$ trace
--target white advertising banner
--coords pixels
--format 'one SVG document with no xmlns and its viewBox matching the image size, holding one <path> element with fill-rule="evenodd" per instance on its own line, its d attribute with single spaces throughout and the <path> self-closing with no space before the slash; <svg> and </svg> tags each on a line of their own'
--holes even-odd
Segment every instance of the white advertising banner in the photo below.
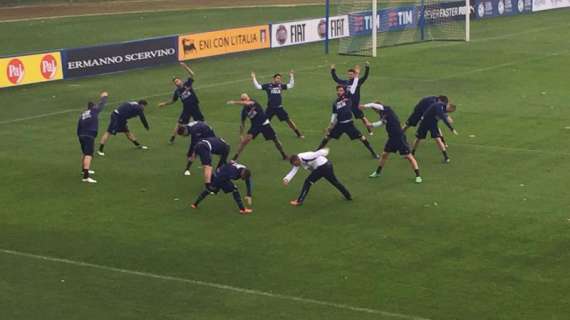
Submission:
<svg viewBox="0 0 570 320">
<path fill-rule="evenodd" d="M 272 33 L 271 42 L 272 48 L 302 44 L 321 41 L 325 40 L 326 32 L 326 21 L 323 17 L 322 19 L 315 19 L 273 24 L 271 32 Z M 330 39 L 335 39 L 349 36 L 348 15 L 344 15 L 342 16 L 329 17 L 329 33 Z"/>
<path fill-rule="evenodd" d="M 570 0 L 533 0 L 533 12 L 540 11 L 549 10 L 553 9 L 570 7 Z"/>
</svg>

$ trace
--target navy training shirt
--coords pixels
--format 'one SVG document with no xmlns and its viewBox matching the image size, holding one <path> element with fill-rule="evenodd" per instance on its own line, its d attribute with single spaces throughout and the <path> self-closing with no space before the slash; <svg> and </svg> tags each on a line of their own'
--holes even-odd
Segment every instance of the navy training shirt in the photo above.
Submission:
<svg viewBox="0 0 570 320">
<path fill-rule="evenodd" d="M 189 134 L 191 138 L 191 143 L 189 148 L 188 155 L 192 153 L 194 149 L 196 144 L 202 139 L 208 138 L 216 136 L 214 130 L 208 125 L 204 122 L 198 121 L 190 125 L 185 125 L 188 129 Z"/>
<path fill-rule="evenodd" d="M 384 106 L 384 110 L 380 111 L 380 116 L 386 127 L 386 131 L 389 137 L 393 138 L 402 136 L 403 134 L 400 121 L 397 115 L 393 109 L 389 106 Z"/>
<path fill-rule="evenodd" d="M 353 103 L 357 107 L 360 103 L 360 91 L 361 87 L 368 78 L 369 74 L 370 67 L 366 65 L 364 75 L 361 79 L 360 77 L 354 94 L 350 94 L 348 89 L 353 83 L 355 79 L 349 79 L 345 80 L 338 78 L 336 73 L 336 69 L 331 69 L 331 75 L 334 81 L 338 84 L 344 86 L 347 93 L 350 97 Z"/>
<path fill-rule="evenodd" d="M 429 96 L 422 98 L 418 103 L 414 109 L 414 113 L 419 113 L 417 114 L 423 115 L 428 109 L 430 107 L 434 104 L 438 102 L 438 97 L 434 96 Z"/>
<path fill-rule="evenodd" d="M 216 170 L 213 175 L 212 180 L 213 184 L 219 185 L 227 181 L 236 180 L 241 180 L 241 172 L 243 169 L 247 169 L 247 167 L 235 162 L 225 164 Z M 251 184 L 251 179 L 249 178 L 245 181 L 246 183 L 247 191 L 247 195 L 250 196 L 252 195 Z"/>
<path fill-rule="evenodd" d="M 262 85 L 262 89 L 266 92 L 268 99 L 267 107 L 282 107 L 282 92 L 283 90 L 287 90 L 288 88 L 287 84 L 280 84 L 268 83 Z"/>
<path fill-rule="evenodd" d="M 257 101 L 253 100 L 251 101 L 255 102 L 251 105 L 246 105 L 243 107 L 241 116 L 242 122 L 247 118 L 249 118 L 251 122 L 252 127 L 258 127 L 263 126 L 269 123 L 268 119 L 265 113 L 262 108 Z"/>
<path fill-rule="evenodd" d="M 422 124 L 423 122 L 430 123 L 437 123 L 438 120 L 442 120 L 445 124 L 450 130 L 455 130 L 451 124 L 448 119 L 446 112 L 446 104 L 441 102 L 437 102 L 430 107 L 428 109 L 424 114 L 422 120 Z"/>
<path fill-rule="evenodd" d="M 176 88 L 173 94 L 172 101 L 175 102 L 179 99 L 182 101 L 184 107 L 188 107 L 195 106 L 199 104 L 199 100 L 193 88 L 193 84 L 194 80 L 192 78 L 188 78 L 186 82 L 180 87 Z"/>
<path fill-rule="evenodd" d="M 96 137 L 98 134 L 99 121 L 98 118 L 100 113 L 104 107 L 107 102 L 108 97 L 102 97 L 97 105 L 90 109 L 83 112 L 80 117 L 78 122 L 77 129 L 77 136 L 87 136 Z"/>
<path fill-rule="evenodd" d="M 332 105 L 332 113 L 337 115 L 337 123 L 347 123 L 352 121 L 352 113 L 351 109 L 352 105 L 352 101 L 348 98 L 346 96 L 342 96 L 344 97 L 337 98 L 335 102 Z"/>
</svg>

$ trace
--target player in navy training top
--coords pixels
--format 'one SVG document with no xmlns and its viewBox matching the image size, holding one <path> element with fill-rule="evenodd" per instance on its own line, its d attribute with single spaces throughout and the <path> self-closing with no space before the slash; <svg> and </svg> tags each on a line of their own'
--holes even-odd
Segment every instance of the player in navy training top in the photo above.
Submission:
<svg viewBox="0 0 570 320">
<path fill-rule="evenodd" d="M 452 121 L 447 114 L 456 111 L 456 106 L 449 103 L 437 102 L 428 108 L 428 110 L 423 115 L 418 127 L 416 134 L 416 138 L 413 145 L 412 153 L 414 155 L 421 141 L 427 137 L 428 132 L 430 133 L 432 138 L 435 139 L 437 145 L 444 157 L 443 162 L 448 163 L 450 162 L 445 145 L 441 138 L 441 134 L 437 124 L 440 119 L 456 136 L 458 133 L 452 125 Z"/>
<path fill-rule="evenodd" d="M 192 208 L 197 209 L 201 201 L 203 201 L 209 194 L 217 194 L 221 189 L 225 193 L 232 193 L 234 199 L 239 208 L 241 214 L 244 215 L 254 212 L 252 209 L 245 207 L 242 201 L 238 188 L 234 185 L 233 180 L 245 180 L 247 192 L 245 199 L 250 207 L 252 203 L 251 171 L 245 166 L 233 161 L 220 167 L 219 167 L 213 175 L 211 183 L 206 183 L 206 190 L 203 191 L 192 205 Z"/>
<path fill-rule="evenodd" d="M 386 143 L 377 168 L 369 177 L 372 178 L 380 177 L 381 172 L 387 161 L 390 153 L 398 153 L 409 161 L 411 166 L 415 173 L 416 177 L 416 183 L 421 183 L 422 179 L 420 175 L 419 168 L 417 161 L 411 153 L 406 137 L 402 129 L 400 121 L 396 113 L 391 107 L 384 105 L 379 102 L 374 103 L 370 103 L 360 106 L 362 109 L 371 108 L 379 114 L 380 120 L 376 122 L 372 123 L 372 127 L 377 128 L 385 125 L 386 131 L 388 135 L 388 139 Z"/>
<path fill-rule="evenodd" d="M 103 91 L 100 95 L 100 100 L 97 105 L 90 101 L 87 105 L 87 109 L 81 115 L 78 121 L 77 130 L 77 134 L 83 155 L 82 158 L 82 171 L 83 175 L 82 182 L 97 183 L 97 181 L 91 178 L 89 174 L 94 174 L 94 171 L 90 171 L 90 167 L 94 152 L 95 138 L 97 137 L 99 124 L 98 118 L 100 113 L 103 109 L 108 99 L 108 93 Z"/>
<path fill-rule="evenodd" d="M 348 70 L 347 74 L 348 80 L 341 79 L 337 76 L 336 69 L 335 65 L 331 65 L 331 75 L 334 81 L 338 84 L 344 86 L 346 91 L 348 92 L 348 87 L 352 85 L 354 81 L 355 77 L 359 77 L 359 81 L 355 91 L 349 95 L 352 101 L 352 113 L 356 119 L 361 119 L 371 136 L 373 133 L 370 121 L 366 118 L 363 112 L 359 109 L 360 101 L 360 91 L 361 87 L 369 77 L 370 66 L 369 62 L 366 62 L 365 67 L 365 72 L 363 76 L 360 76 L 360 66 L 356 66 Z"/>
<path fill-rule="evenodd" d="M 240 137 L 240 144 L 233 160 L 237 160 L 247 144 L 256 138 L 260 132 L 266 140 L 270 140 L 274 142 L 275 146 L 285 161 L 288 158 L 284 151 L 283 147 L 271 125 L 271 124 L 263 109 L 257 101 L 253 100 L 244 92 L 241 96 L 239 101 L 234 101 L 232 100 L 227 102 L 228 104 L 243 105 L 243 108 L 241 114 Z M 251 126 L 244 137 L 245 121 L 248 117 L 251 122 Z"/>
<path fill-rule="evenodd" d="M 265 111 L 266 115 L 269 119 L 271 121 L 274 116 L 277 116 L 280 121 L 286 121 L 288 125 L 301 140 L 304 137 L 290 118 L 282 103 L 282 90 L 288 90 L 294 87 L 294 73 L 291 69 L 290 74 L 289 83 L 285 84 L 282 83 L 282 75 L 278 73 L 274 75 L 271 83 L 261 84 L 257 81 L 255 73 L 254 72 L 250 73 L 255 87 L 260 90 L 264 90 L 266 93 L 268 98 L 267 107 Z"/>
<path fill-rule="evenodd" d="M 403 129 L 404 133 L 409 127 L 416 127 L 423 115 L 429 107 L 438 102 L 446 104 L 450 103 L 447 96 L 439 95 L 441 96 L 430 96 L 424 97 L 418 102 L 413 111 L 405 123 Z M 447 145 L 444 137 L 440 129 L 440 137 L 447 148 Z"/>
<path fill-rule="evenodd" d="M 124 103 L 122 104 L 112 112 L 109 125 L 107 130 L 101 138 L 99 150 L 96 152 L 101 156 L 105 155 L 104 151 L 105 143 L 107 142 L 111 135 L 115 135 L 120 132 L 125 133 L 126 137 L 130 141 L 139 149 L 145 150 L 149 147 L 140 144 L 132 132 L 128 129 L 128 120 L 135 117 L 139 117 L 144 127 L 149 131 L 149 125 L 144 114 L 144 107 L 148 104 L 146 100 L 140 100 L 137 102 L 133 101 Z"/>
<path fill-rule="evenodd" d="M 183 105 L 183 108 L 171 137 L 169 143 L 173 144 L 178 128 L 178 123 L 183 125 L 189 123 L 191 117 L 195 121 L 205 121 L 204 117 L 199 106 L 199 100 L 193 88 L 195 74 L 189 66 L 182 62 L 179 64 L 186 70 L 190 77 L 185 82 L 181 79 L 177 77 L 173 79 L 173 83 L 175 84 L 176 88 L 170 101 L 160 103 L 158 107 L 164 107 L 173 104 L 180 99 Z"/>
<path fill-rule="evenodd" d="M 377 153 L 372 148 L 368 140 L 354 125 L 352 115 L 352 102 L 345 92 L 345 87 L 339 84 L 336 89 L 337 91 L 337 98 L 332 105 L 332 113 L 330 125 L 326 130 L 327 133 L 318 147 L 317 150 L 323 149 L 331 139 L 339 139 L 343 134 L 347 134 L 351 140 L 359 139 L 375 159 L 379 157 Z M 358 83 L 358 79 L 357 77 L 349 89 L 353 92 Z"/>
<path fill-rule="evenodd" d="M 191 137 L 191 142 L 187 154 L 187 164 L 184 173 L 187 176 L 191 175 L 190 168 L 197 155 L 200 158 L 204 169 L 204 177 L 208 182 L 212 172 L 211 159 L 212 154 L 221 155 L 217 167 L 219 167 L 227 162 L 227 158 L 231 147 L 221 138 L 217 138 L 212 128 L 204 122 L 198 121 L 193 121 L 186 125 L 180 126 L 178 130 L 179 135 Z M 206 144 L 200 143 L 204 141 L 208 141 Z"/>
</svg>

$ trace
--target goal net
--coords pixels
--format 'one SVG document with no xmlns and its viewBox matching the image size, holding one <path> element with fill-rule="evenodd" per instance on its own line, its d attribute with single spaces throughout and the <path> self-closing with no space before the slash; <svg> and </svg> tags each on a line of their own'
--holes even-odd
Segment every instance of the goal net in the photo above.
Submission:
<svg viewBox="0 0 570 320">
<path fill-rule="evenodd" d="M 469 0 L 376 0 L 330 0 L 336 15 L 348 15 L 349 30 L 350 36 L 339 40 L 339 53 L 350 55 L 376 56 L 377 48 L 424 41 L 437 40 L 446 40 L 469 41 L 469 16 L 470 8 L 467 4 Z M 375 16 L 371 12 L 376 12 Z"/>
</svg>

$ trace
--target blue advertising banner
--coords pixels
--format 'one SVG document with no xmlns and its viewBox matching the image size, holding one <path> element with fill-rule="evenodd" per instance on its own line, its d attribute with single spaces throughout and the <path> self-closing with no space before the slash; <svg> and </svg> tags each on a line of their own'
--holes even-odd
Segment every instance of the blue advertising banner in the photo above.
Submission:
<svg viewBox="0 0 570 320">
<path fill-rule="evenodd" d="M 156 38 L 144 40 L 107 45 L 63 50 L 62 52 L 63 70 L 64 78 L 72 78 L 102 74 L 152 66 L 167 63 L 174 63 L 178 62 L 178 36 L 169 36 L 171 37 Z"/>
<path fill-rule="evenodd" d="M 475 0 L 475 6 L 476 18 L 481 19 L 495 17 L 517 15 L 519 14 L 530 13 L 532 12 L 532 0 Z"/>
<path fill-rule="evenodd" d="M 379 25 L 379 32 L 399 31 L 417 27 L 417 11 L 415 6 L 404 6 L 402 7 L 386 8 L 378 11 Z M 349 32 L 351 36 L 357 36 L 371 33 L 372 27 L 372 11 L 362 12 L 349 14 Z"/>
</svg>

